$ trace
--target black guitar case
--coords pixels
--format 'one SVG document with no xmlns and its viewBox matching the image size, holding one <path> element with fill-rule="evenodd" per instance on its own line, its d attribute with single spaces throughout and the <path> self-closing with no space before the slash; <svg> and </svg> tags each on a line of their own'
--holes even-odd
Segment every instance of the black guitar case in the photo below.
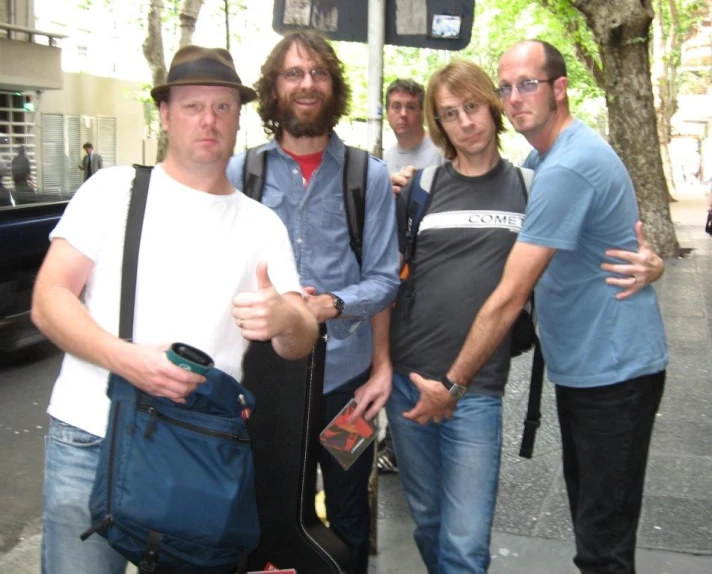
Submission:
<svg viewBox="0 0 712 574">
<path fill-rule="evenodd" d="M 348 547 L 316 516 L 314 503 L 320 427 L 319 416 L 323 386 L 326 339 L 323 331 L 308 360 L 288 361 L 279 357 L 269 343 L 252 342 L 244 358 L 243 367 L 243 384 L 256 395 L 257 409 L 250 419 L 249 428 L 254 454 L 257 499 L 262 532 L 259 546 L 249 557 L 247 570 L 262 570 L 267 561 L 282 569 L 295 568 L 299 574 L 343 574 L 349 555 Z"/>
</svg>

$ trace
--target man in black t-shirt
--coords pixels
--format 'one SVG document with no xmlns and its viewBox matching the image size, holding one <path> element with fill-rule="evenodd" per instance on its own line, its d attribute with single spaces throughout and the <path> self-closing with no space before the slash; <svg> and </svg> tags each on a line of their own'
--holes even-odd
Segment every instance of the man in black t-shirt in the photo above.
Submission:
<svg viewBox="0 0 712 574">
<path fill-rule="evenodd" d="M 507 338 L 484 369 L 472 380 L 469 388 L 454 385 L 448 392 L 459 399 L 445 418 L 418 425 L 411 415 L 422 394 L 408 376 L 410 372 L 438 380 L 457 356 L 477 312 L 497 284 L 524 217 L 526 191 L 516 168 L 499 155 L 500 135 L 504 130 L 502 108 L 493 83 L 481 69 L 470 62 L 458 61 L 438 70 L 430 79 L 425 102 L 425 115 L 431 137 L 449 161 L 439 168 L 431 188 L 431 203 L 421 222 L 409 279 L 402 284 L 392 315 L 390 344 L 394 375 L 393 392 L 386 407 L 406 498 L 416 526 L 414 536 L 429 573 L 486 573 L 490 560 L 489 544 L 499 475 L 501 440 L 501 400 L 510 365 L 510 342 Z M 406 186 L 401 195 L 401 204 L 406 205 L 411 189 Z"/>
</svg>

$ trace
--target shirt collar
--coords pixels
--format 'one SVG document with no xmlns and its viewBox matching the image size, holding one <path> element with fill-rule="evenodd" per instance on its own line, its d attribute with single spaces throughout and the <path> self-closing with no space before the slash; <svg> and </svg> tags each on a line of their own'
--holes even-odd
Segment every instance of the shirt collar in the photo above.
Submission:
<svg viewBox="0 0 712 574">
<path fill-rule="evenodd" d="M 324 153 L 332 157 L 338 164 L 342 165 L 345 160 L 345 153 L 346 147 L 336 133 L 332 131 L 329 136 L 329 141 L 324 151 Z M 262 153 L 274 150 L 286 157 L 290 157 L 283 151 L 276 138 L 274 138 L 257 150 L 257 153 Z"/>
</svg>

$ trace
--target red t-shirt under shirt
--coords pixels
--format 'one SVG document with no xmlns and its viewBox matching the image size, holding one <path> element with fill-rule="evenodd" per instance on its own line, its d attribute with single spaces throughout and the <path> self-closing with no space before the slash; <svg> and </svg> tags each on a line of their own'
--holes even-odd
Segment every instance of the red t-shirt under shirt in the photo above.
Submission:
<svg viewBox="0 0 712 574">
<path fill-rule="evenodd" d="M 312 154 L 300 155 L 295 154 L 283 148 L 283 150 L 297 162 L 301 170 L 303 177 L 305 187 L 307 187 L 309 181 L 313 173 L 320 164 L 323 156 L 323 150 Z"/>
</svg>

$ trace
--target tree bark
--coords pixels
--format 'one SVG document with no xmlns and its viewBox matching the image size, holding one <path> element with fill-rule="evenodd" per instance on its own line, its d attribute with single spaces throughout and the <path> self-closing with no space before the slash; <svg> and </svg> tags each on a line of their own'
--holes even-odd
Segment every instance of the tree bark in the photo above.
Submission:
<svg viewBox="0 0 712 574">
<path fill-rule="evenodd" d="M 668 189 L 661 158 L 651 79 L 651 70 L 649 58 L 649 34 L 654 14 L 650 0 L 573 0 L 573 4 L 584 16 L 596 40 L 601 58 L 609 121 L 610 143 L 625 163 L 635 186 L 641 218 L 649 241 L 662 257 L 676 256 L 680 251 L 672 222 L 668 200 Z"/>
<path fill-rule="evenodd" d="M 147 17 L 147 30 L 146 37 L 142 46 L 143 52 L 151 71 L 152 79 L 152 85 L 156 86 L 164 83 L 167 75 L 164 52 L 162 30 L 162 15 L 164 7 L 164 0 L 151 0 Z M 156 163 L 161 162 L 165 157 L 167 150 L 167 135 L 159 125 Z"/>
<path fill-rule="evenodd" d="M 681 46 L 678 30 L 679 22 L 675 0 L 663 0 L 657 0 L 656 9 L 657 14 L 653 22 L 653 66 L 652 81 L 654 93 L 654 101 L 658 123 L 658 134 L 660 143 L 662 163 L 668 186 L 668 201 L 672 202 L 677 201 L 673 195 L 676 191 L 673 168 L 671 161 L 669 147 L 672 132 L 671 119 L 677 108 L 677 59 L 674 52 L 680 52 Z M 668 4 L 670 15 L 670 30 L 666 32 L 662 5 L 664 1 Z"/>
<path fill-rule="evenodd" d="M 164 5 L 163 0 L 150 0 L 147 21 L 147 31 L 145 40 L 142 47 L 144 55 L 151 71 L 154 86 L 165 83 L 167 75 L 164 50 L 162 20 Z M 179 48 L 191 43 L 197 20 L 204 0 L 182 0 L 179 16 L 180 22 L 180 31 Z M 158 138 L 156 163 L 163 161 L 168 151 L 168 139 L 166 133 L 160 128 Z"/>
<path fill-rule="evenodd" d="M 179 48 L 191 44 L 195 28 L 204 0 L 183 0 L 181 5 L 180 14 L 179 13 L 181 31 L 179 43 Z"/>
</svg>

